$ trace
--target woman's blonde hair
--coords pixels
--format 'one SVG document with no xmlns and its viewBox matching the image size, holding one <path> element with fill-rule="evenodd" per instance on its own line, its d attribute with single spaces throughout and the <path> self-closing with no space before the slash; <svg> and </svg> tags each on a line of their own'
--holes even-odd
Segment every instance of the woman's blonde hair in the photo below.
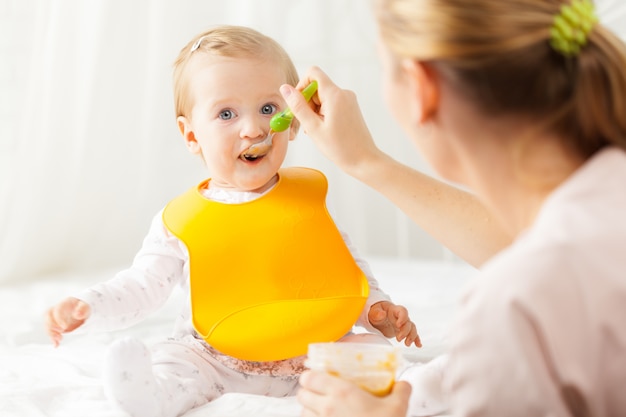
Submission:
<svg viewBox="0 0 626 417">
<path fill-rule="evenodd" d="M 182 49 L 174 63 L 173 79 L 174 83 L 174 99 L 176 116 L 184 116 L 189 117 L 193 104 L 188 89 L 189 80 L 188 73 L 188 65 L 192 57 L 198 54 L 208 54 L 236 58 L 251 58 L 275 62 L 278 68 L 285 73 L 286 83 L 295 86 L 298 81 L 297 71 L 287 52 L 273 39 L 253 29 L 239 26 L 224 25 L 216 27 L 197 35 Z M 293 128 L 298 129 L 297 121 L 294 120 Z"/>
<path fill-rule="evenodd" d="M 589 34 L 587 43 L 577 56 L 566 57 L 550 47 L 550 29 L 562 6 L 570 1 L 551 0 L 376 0 L 375 9 L 382 39 L 396 56 L 428 63 L 437 69 L 439 74 L 459 92 L 470 99 L 485 113 L 491 115 L 516 114 L 529 116 L 558 134 L 571 139 L 573 148 L 588 156 L 607 144 L 614 144 L 626 149 L 626 47 L 622 41 L 598 22 Z"/>
</svg>

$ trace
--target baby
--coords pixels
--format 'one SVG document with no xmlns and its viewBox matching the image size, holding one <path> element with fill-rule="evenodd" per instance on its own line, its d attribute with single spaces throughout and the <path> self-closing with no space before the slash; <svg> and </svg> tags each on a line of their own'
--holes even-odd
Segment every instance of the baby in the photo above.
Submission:
<svg viewBox="0 0 626 417">
<path fill-rule="evenodd" d="M 339 231 L 325 208 L 326 179 L 319 171 L 303 168 L 281 168 L 289 142 L 296 137 L 298 124 L 295 120 L 287 131 L 275 134 L 271 148 L 266 153 L 250 159 L 248 149 L 268 136 L 270 118 L 286 107 L 278 88 L 283 84 L 297 85 L 297 71 L 285 51 L 274 41 L 252 29 L 223 25 L 196 36 L 181 50 L 174 68 L 174 92 L 178 126 L 189 152 L 201 157 L 212 177 L 178 197 L 156 215 L 141 248 L 129 269 L 119 272 L 115 277 L 62 301 L 47 312 L 47 331 L 56 347 L 64 334 L 76 329 L 106 331 L 132 326 L 163 305 L 177 285 L 189 294 L 176 325 L 173 337 L 148 349 L 137 339 L 124 339 L 113 343 L 105 359 L 104 380 L 106 396 L 131 416 L 179 416 L 230 391 L 281 397 L 295 394 L 307 344 L 317 341 L 358 341 L 370 343 L 388 343 L 385 336 L 420 346 L 416 329 L 404 307 L 393 304 L 379 288 L 366 262 L 359 257 L 346 235 Z M 356 322 L 370 333 L 353 334 L 350 329 Z M 290 289 L 293 297 L 271 298 Z"/>
</svg>

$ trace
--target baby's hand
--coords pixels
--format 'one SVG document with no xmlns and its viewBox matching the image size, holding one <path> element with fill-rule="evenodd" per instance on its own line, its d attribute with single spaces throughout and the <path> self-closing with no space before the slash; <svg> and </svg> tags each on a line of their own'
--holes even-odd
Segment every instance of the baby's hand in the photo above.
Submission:
<svg viewBox="0 0 626 417">
<path fill-rule="evenodd" d="M 70 297 L 48 310 L 46 321 L 46 329 L 55 347 L 57 347 L 62 339 L 62 334 L 72 331 L 81 326 L 89 316 L 91 312 L 90 306 L 81 300 Z"/>
<path fill-rule="evenodd" d="M 413 343 L 418 347 L 422 346 L 415 324 L 410 320 L 407 309 L 402 306 L 396 305 L 388 301 L 382 301 L 372 305 L 368 314 L 369 323 L 381 332 L 386 337 L 395 337 L 398 342 L 404 340 L 405 345 L 409 346 Z"/>
</svg>

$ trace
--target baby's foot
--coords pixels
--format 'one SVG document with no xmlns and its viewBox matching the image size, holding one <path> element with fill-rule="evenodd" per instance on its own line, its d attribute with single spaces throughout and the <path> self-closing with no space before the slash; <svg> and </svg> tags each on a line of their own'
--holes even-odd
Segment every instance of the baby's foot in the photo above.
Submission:
<svg viewBox="0 0 626 417">
<path fill-rule="evenodd" d="M 405 369 L 397 379 L 409 382 L 412 387 L 412 390 L 409 402 L 409 411 L 408 416 L 414 417 L 421 416 L 431 416 L 439 414 L 448 409 L 448 401 L 443 388 L 443 376 L 445 365 L 447 361 L 447 356 L 440 356 L 424 364 L 415 364 Z"/>
<path fill-rule="evenodd" d="M 151 356 L 149 351 L 141 341 L 131 338 L 125 338 L 114 343 L 110 348 L 105 358 L 104 377 L 105 393 L 109 400 L 128 413 L 133 417 L 160 416 L 160 404 L 157 384 L 152 369 Z"/>
</svg>

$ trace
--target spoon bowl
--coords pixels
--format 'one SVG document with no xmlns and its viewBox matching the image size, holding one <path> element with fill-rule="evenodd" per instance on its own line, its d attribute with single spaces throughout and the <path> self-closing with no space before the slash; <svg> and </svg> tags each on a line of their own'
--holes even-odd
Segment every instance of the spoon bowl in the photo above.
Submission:
<svg viewBox="0 0 626 417">
<path fill-rule="evenodd" d="M 259 157 L 268 153 L 272 145 L 273 137 L 276 132 L 270 130 L 266 138 L 262 141 L 255 144 L 251 146 L 242 154 L 245 159 L 255 159 Z"/>
</svg>

